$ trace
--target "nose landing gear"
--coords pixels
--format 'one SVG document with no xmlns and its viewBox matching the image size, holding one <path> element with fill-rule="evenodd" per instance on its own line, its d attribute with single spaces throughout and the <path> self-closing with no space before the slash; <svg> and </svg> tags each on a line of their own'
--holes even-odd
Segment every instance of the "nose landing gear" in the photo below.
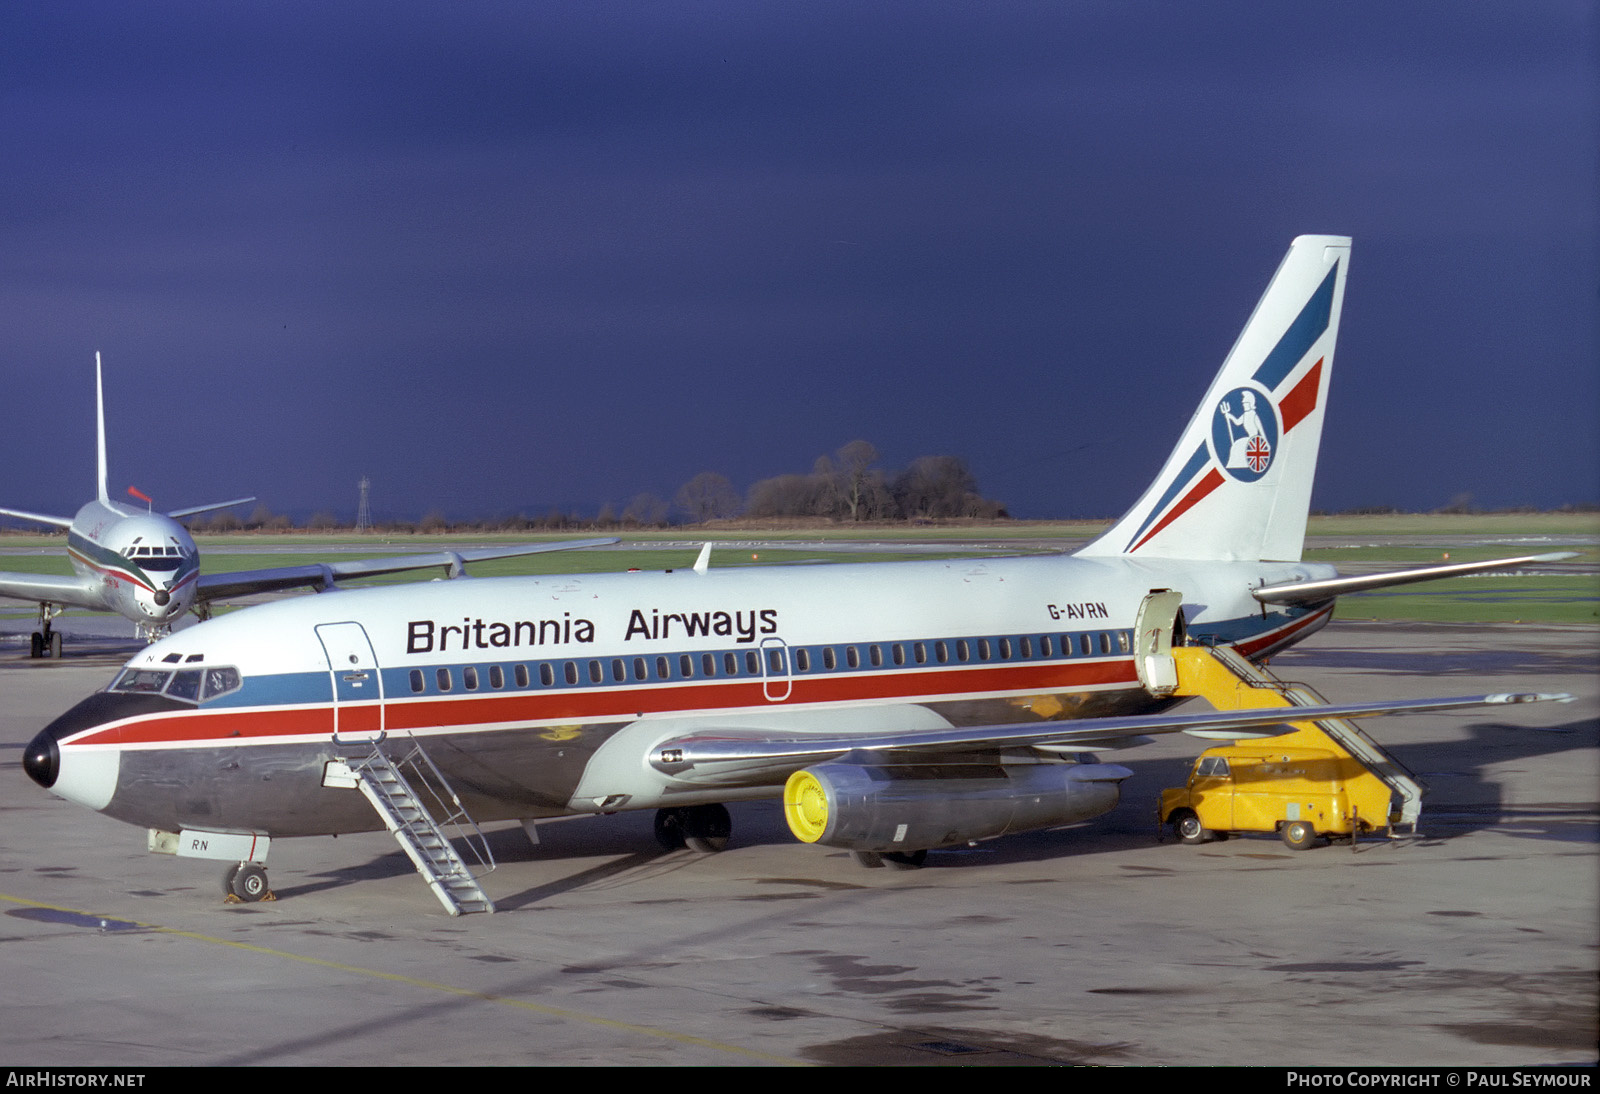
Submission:
<svg viewBox="0 0 1600 1094">
<path fill-rule="evenodd" d="M 254 863 L 243 862 L 229 865 L 223 877 L 224 903 L 242 903 L 271 902 L 277 899 L 269 888 L 266 870 L 261 866 Z"/>
</svg>

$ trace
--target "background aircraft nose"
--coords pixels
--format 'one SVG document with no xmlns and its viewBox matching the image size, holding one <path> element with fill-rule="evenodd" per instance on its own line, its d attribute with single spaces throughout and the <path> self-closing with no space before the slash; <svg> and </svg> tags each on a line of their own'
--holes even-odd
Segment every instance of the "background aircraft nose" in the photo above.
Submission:
<svg viewBox="0 0 1600 1094">
<path fill-rule="evenodd" d="M 23 759 L 23 767 L 28 776 L 41 786 L 48 789 L 54 785 L 59 772 L 60 751 L 54 736 L 46 729 L 36 735 L 26 748 Z"/>
</svg>

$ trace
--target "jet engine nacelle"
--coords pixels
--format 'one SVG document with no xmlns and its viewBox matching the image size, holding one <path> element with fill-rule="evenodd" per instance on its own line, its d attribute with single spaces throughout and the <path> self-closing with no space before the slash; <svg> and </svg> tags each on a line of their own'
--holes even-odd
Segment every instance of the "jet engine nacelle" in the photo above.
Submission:
<svg viewBox="0 0 1600 1094">
<path fill-rule="evenodd" d="M 975 841 L 1092 818 L 1115 808 L 1120 798 L 1120 781 L 1133 773 L 1120 765 L 1092 763 L 1041 763 L 1037 764 L 877 766 L 832 762 L 798 771 L 787 780 L 783 797 L 785 817 L 793 833 L 802 841 L 857 851 L 910 852 Z"/>
</svg>

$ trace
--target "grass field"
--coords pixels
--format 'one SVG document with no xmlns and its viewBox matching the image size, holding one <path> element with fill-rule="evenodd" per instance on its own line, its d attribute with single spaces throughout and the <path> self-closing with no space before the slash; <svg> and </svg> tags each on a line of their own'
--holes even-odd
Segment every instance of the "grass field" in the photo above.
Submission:
<svg viewBox="0 0 1600 1094">
<path fill-rule="evenodd" d="M 1529 575 L 1494 574 L 1423 584 L 1341 598 L 1339 618 L 1467 622 L 1600 624 L 1600 513 L 1404 515 L 1312 518 L 1309 536 L 1351 538 L 1352 545 L 1309 549 L 1306 558 L 1359 572 L 1448 561 L 1459 562 L 1560 549 L 1577 551 L 1579 557 L 1551 572 Z M 637 543 L 634 549 L 557 552 L 472 565 L 476 576 L 675 569 L 693 565 L 701 542 L 721 543 L 710 559 L 713 567 L 941 559 L 993 555 L 984 545 L 1022 554 L 1048 550 L 1050 541 L 1081 541 L 1102 531 L 1106 522 L 1010 522 L 995 524 L 788 527 L 728 526 L 621 533 L 625 544 Z M 593 537 L 593 532 L 568 535 L 355 536 L 265 535 L 201 536 L 204 571 L 218 573 L 304 563 L 435 550 L 441 545 L 522 543 Z M 62 536 L 0 535 L 0 570 L 70 574 Z M 826 550 L 826 543 L 949 545 L 946 550 Z M 1538 537 L 1590 540 L 1571 547 L 1537 542 Z M 1484 537 L 1530 540 L 1483 545 L 1470 542 Z M 439 570 L 381 580 L 390 582 L 437 576 Z M 794 541 L 794 548 L 752 545 Z M 1426 537 L 1426 543 L 1404 543 L 1406 537 Z"/>
</svg>

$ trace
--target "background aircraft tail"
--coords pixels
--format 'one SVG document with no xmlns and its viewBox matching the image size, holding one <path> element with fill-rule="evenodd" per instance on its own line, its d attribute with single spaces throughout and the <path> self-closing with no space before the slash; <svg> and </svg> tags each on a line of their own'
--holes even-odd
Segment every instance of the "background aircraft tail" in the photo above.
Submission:
<svg viewBox="0 0 1600 1094">
<path fill-rule="evenodd" d="M 96 355 L 97 439 L 97 500 L 103 505 L 109 505 L 107 452 L 106 443 L 101 354 L 97 350 Z"/>
<path fill-rule="evenodd" d="M 1214 560 L 1300 560 L 1351 247 L 1348 236 L 1300 236 L 1292 245 L 1159 475 L 1129 512 L 1078 554 Z"/>
</svg>

